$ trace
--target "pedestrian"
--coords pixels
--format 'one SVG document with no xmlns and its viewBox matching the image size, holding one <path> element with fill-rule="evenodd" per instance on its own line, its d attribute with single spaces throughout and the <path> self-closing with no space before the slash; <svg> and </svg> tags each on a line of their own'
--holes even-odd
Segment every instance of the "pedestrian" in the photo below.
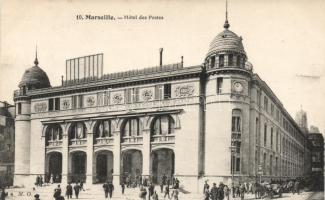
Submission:
<svg viewBox="0 0 325 200">
<path fill-rule="evenodd" d="M 172 196 L 172 200 L 178 200 L 178 197 L 179 193 L 178 189 L 173 189 L 171 196 Z"/>
<path fill-rule="evenodd" d="M 61 195 L 61 189 L 59 184 L 57 187 L 57 188 L 54 189 L 54 193 L 53 198 L 54 196 L 55 200 L 59 200 L 59 198 Z"/>
<path fill-rule="evenodd" d="M 203 187 L 203 194 L 205 194 L 206 190 L 206 188 L 209 188 L 209 184 L 207 182 L 209 181 L 206 180 Z"/>
<path fill-rule="evenodd" d="M 217 199 L 218 197 L 218 186 L 217 188 L 216 183 L 213 183 L 213 185 L 210 191 L 210 196 L 211 200 L 219 200 Z"/>
<path fill-rule="evenodd" d="M 5 200 L 5 199 L 8 194 L 5 192 L 5 188 L 0 188 L 0 200 Z"/>
<path fill-rule="evenodd" d="M 40 200 L 39 195 L 40 194 L 35 194 L 34 196 L 34 200 Z M 1 198 L 1 200 L 2 200 L 2 199 Z"/>
<path fill-rule="evenodd" d="M 50 179 L 51 184 L 55 183 L 54 182 L 54 178 L 53 174 L 51 174 Z"/>
<path fill-rule="evenodd" d="M 227 200 L 229 200 L 230 190 L 228 186 L 226 184 L 224 187 L 224 198 Z"/>
<path fill-rule="evenodd" d="M 176 177 L 174 189 L 179 189 L 179 186 L 180 182 Z"/>
<path fill-rule="evenodd" d="M 105 197 L 105 198 L 109 198 L 108 197 L 109 190 L 108 183 L 104 183 L 103 186 Z"/>
<path fill-rule="evenodd" d="M 108 186 L 109 197 L 112 198 L 113 193 L 114 189 L 114 186 L 111 181 L 110 183 L 109 181 Z"/>
<path fill-rule="evenodd" d="M 158 196 L 157 192 L 155 190 L 154 193 L 152 196 L 152 200 L 158 200 L 159 199 Z"/>
<path fill-rule="evenodd" d="M 160 188 L 162 194 L 163 192 L 164 185 L 162 180 L 160 183 Z"/>
<path fill-rule="evenodd" d="M 140 192 L 139 197 L 143 200 L 147 199 L 146 198 L 147 193 L 144 187 L 142 185 L 140 188 Z"/>
<path fill-rule="evenodd" d="M 223 200 L 224 196 L 223 189 L 224 185 L 223 187 L 223 183 L 220 183 L 218 189 L 218 200 Z"/>
<path fill-rule="evenodd" d="M 121 189 L 122 187 L 122 196 L 124 194 L 125 188 L 125 184 L 122 180 Z"/>
<path fill-rule="evenodd" d="M 296 181 L 294 184 L 293 189 L 294 187 L 293 192 L 293 194 L 297 193 L 299 195 L 300 194 L 299 187 L 299 181 Z"/>
<path fill-rule="evenodd" d="M 169 185 L 168 183 L 165 187 L 164 196 L 164 200 L 166 197 L 167 195 L 169 200 L 170 198 L 170 190 Z"/>
<path fill-rule="evenodd" d="M 78 181 L 74 186 L 73 188 L 75 193 L 76 198 L 78 199 L 80 190 L 80 185 L 79 187 Z"/>
<path fill-rule="evenodd" d="M 35 184 L 37 186 L 39 186 L 39 176 L 37 174 Z"/>
<path fill-rule="evenodd" d="M 244 200 L 245 190 L 245 185 L 244 184 L 239 186 L 241 187 L 239 188 L 240 192 L 240 196 L 241 200 Z"/>
<path fill-rule="evenodd" d="M 85 185 L 83 185 L 83 181 L 80 181 L 80 190 L 81 188 L 84 192 L 85 190 L 83 186 Z"/>
<path fill-rule="evenodd" d="M 210 200 L 210 196 L 209 187 L 206 187 L 204 193 L 204 200 Z"/>
<path fill-rule="evenodd" d="M 153 195 L 155 190 L 154 191 L 154 187 L 153 183 L 150 183 L 149 188 L 148 186 L 149 193 L 149 200 L 150 200 L 150 197 Z"/>
<path fill-rule="evenodd" d="M 67 199 L 73 198 L 72 197 L 73 190 L 72 187 L 70 183 L 68 183 L 68 185 L 66 187 L 66 193 Z"/>
</svg>

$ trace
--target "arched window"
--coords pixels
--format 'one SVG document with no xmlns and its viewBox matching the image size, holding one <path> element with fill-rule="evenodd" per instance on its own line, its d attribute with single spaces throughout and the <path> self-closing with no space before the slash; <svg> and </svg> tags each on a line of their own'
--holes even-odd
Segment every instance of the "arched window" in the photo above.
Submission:
<svg viewBox="0 0 325 200">
<path fill-rule="evenodd" d="M 54 125 L 49 125 L 46 131 L 46 145 L 50 145 L 48 144 L 54 141 L 57 141 L 62 140 L 62 130 L 59 124 L 52 124 Z"/>
<path fill-rule="evenodd" d="M 95 138 L 101 138 L 108 137 L 112 137 L 112 128 L 111 121 L 109 120 L 103 120 L 98 122 L 97 123 L 97 124 L 95 128 Z"/>
<path fill-rule="evenodd" d="M 75 123 L 71 126 L 71 127 L 69 131 L 69 139 L 81 139 L 86 138 L 86 128 L 83 122 L 77 122 Z"/>
<path fill-rule="evenodd" d="M 174 132 L 174 122 L 173 118 L 167 115 L 163 115 L 156 118 L 153 122 L 153 127 L 152 125 L 151 131 L 152 135 L 164 135 L 173 134 Z"/>
<path fill-rule="evenodd" d="M 122 135 L 123 137 L 134 136 L 139 136 L 140 134 L 139 119 L 137 118 L 129 118 L 125 121 L 122 131 Z"/>
</svg>

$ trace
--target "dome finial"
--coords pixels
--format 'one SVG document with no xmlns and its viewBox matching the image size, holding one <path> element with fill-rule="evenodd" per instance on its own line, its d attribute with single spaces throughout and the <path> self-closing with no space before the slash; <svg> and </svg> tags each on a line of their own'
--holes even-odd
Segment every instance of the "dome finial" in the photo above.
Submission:
<svg viewBox="0 0 325 200">
<path fill-rule="evenodd" d="M 230 25 L 228 21 L 228 1 L 226 0 L 226 16 L 225 14 L 226 20 L 225 18 L 224 28 L 227 29 L 231 26 Z"/>
<path fill-rule="evenodd" d="M 36 56 L 34 62 L 35 65 L 38 66 L 39 62 L 38 63 L 37 52 L 37 44 L 36 47 Z"/>
</svg>

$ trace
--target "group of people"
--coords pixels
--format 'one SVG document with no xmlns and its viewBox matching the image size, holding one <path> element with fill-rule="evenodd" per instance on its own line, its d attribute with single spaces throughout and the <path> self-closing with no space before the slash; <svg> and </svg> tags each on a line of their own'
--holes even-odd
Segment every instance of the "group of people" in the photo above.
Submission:
<svg viewBox="0 0 325 200">
<path fill-rule="evenodd" d="M 180 182 L 177 178 L 173 178 L 172 185 L 170 184 L 170 180 L 167 180 L 167 178 L 165 174 L 164 174 L 161 179 L 160 188 L 162 194 L 163 192 L 163 197 L 165 200 L 167 196 L 169 198 L 167 199 L 178 200 L 179 192 L 179 186 Z M 150 181 L 149 180 L 148 184 L 143 184 L 140 188 L 140 193 L 139 195 L 140 199 L 145 200 L 146 198 L 150 200 L 150 199 L 154 200 L 158 200 L 159 199 L 157 191 L 155 189 L 155 185 Z M 147 186 L 147 190 L 146 188 Z"/>
<path fill-rule="evenodd" d="M 42 186 L 44 182 L 43 181 L 43 177 L 40 175 L 39 174 L 36 178 L 35 186 L 36 185 L 38 187 L 42 187 Z"/>
<path fill-rule="evenodd" d="M 66 191 L 65 196 L 68 198 L 66 199 L 71 199 L 73 196 L 73 190 L 74 192 L 75 198 L 77 199 L 79 198 L 79 194 L 81 190 L 85 191 L 83 187 L 83 183 L 81 182 L 77 182 L 72 186 L 70 182 L 66 187 Z M 55 199 L 56 200 L 63 200 L 65 199 L 63 195 L 62 197 L 62 190 L 59 184 L 54 190 L 54 192 L 53 196 Z"/>
<path fill-rule="evenodd" d="M 218 187 L 216 183 L 213 183 L 213 185 L 210 189 L 210 185 L 206 181 L 204 185 L 203 191 L 204 195 L 204 200 L 229 200 L 230 191 L 229 187 L 221 182 Z M 242 197 L 243 200 L 244 196 L 244 194 Z"/>
</svg>

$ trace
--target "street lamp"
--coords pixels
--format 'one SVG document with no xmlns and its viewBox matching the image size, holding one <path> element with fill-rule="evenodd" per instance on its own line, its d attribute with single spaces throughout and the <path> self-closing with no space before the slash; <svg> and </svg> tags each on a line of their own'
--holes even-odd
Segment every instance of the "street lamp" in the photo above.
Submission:
<svg viewBox="0 0 325 200">
<path fill-rule="evenodd" d="M 232 185 L 232 194 L 234 198 L 234 189 L 233 191 L 234 185 L 234 155 L 236 151 L 236 145 L 235 147 L 233 141 L 231 145 L 229 148 L 230 148 L 231 156 L 231 173 L 232 177 L 231 181 Z"/>
</svg>

